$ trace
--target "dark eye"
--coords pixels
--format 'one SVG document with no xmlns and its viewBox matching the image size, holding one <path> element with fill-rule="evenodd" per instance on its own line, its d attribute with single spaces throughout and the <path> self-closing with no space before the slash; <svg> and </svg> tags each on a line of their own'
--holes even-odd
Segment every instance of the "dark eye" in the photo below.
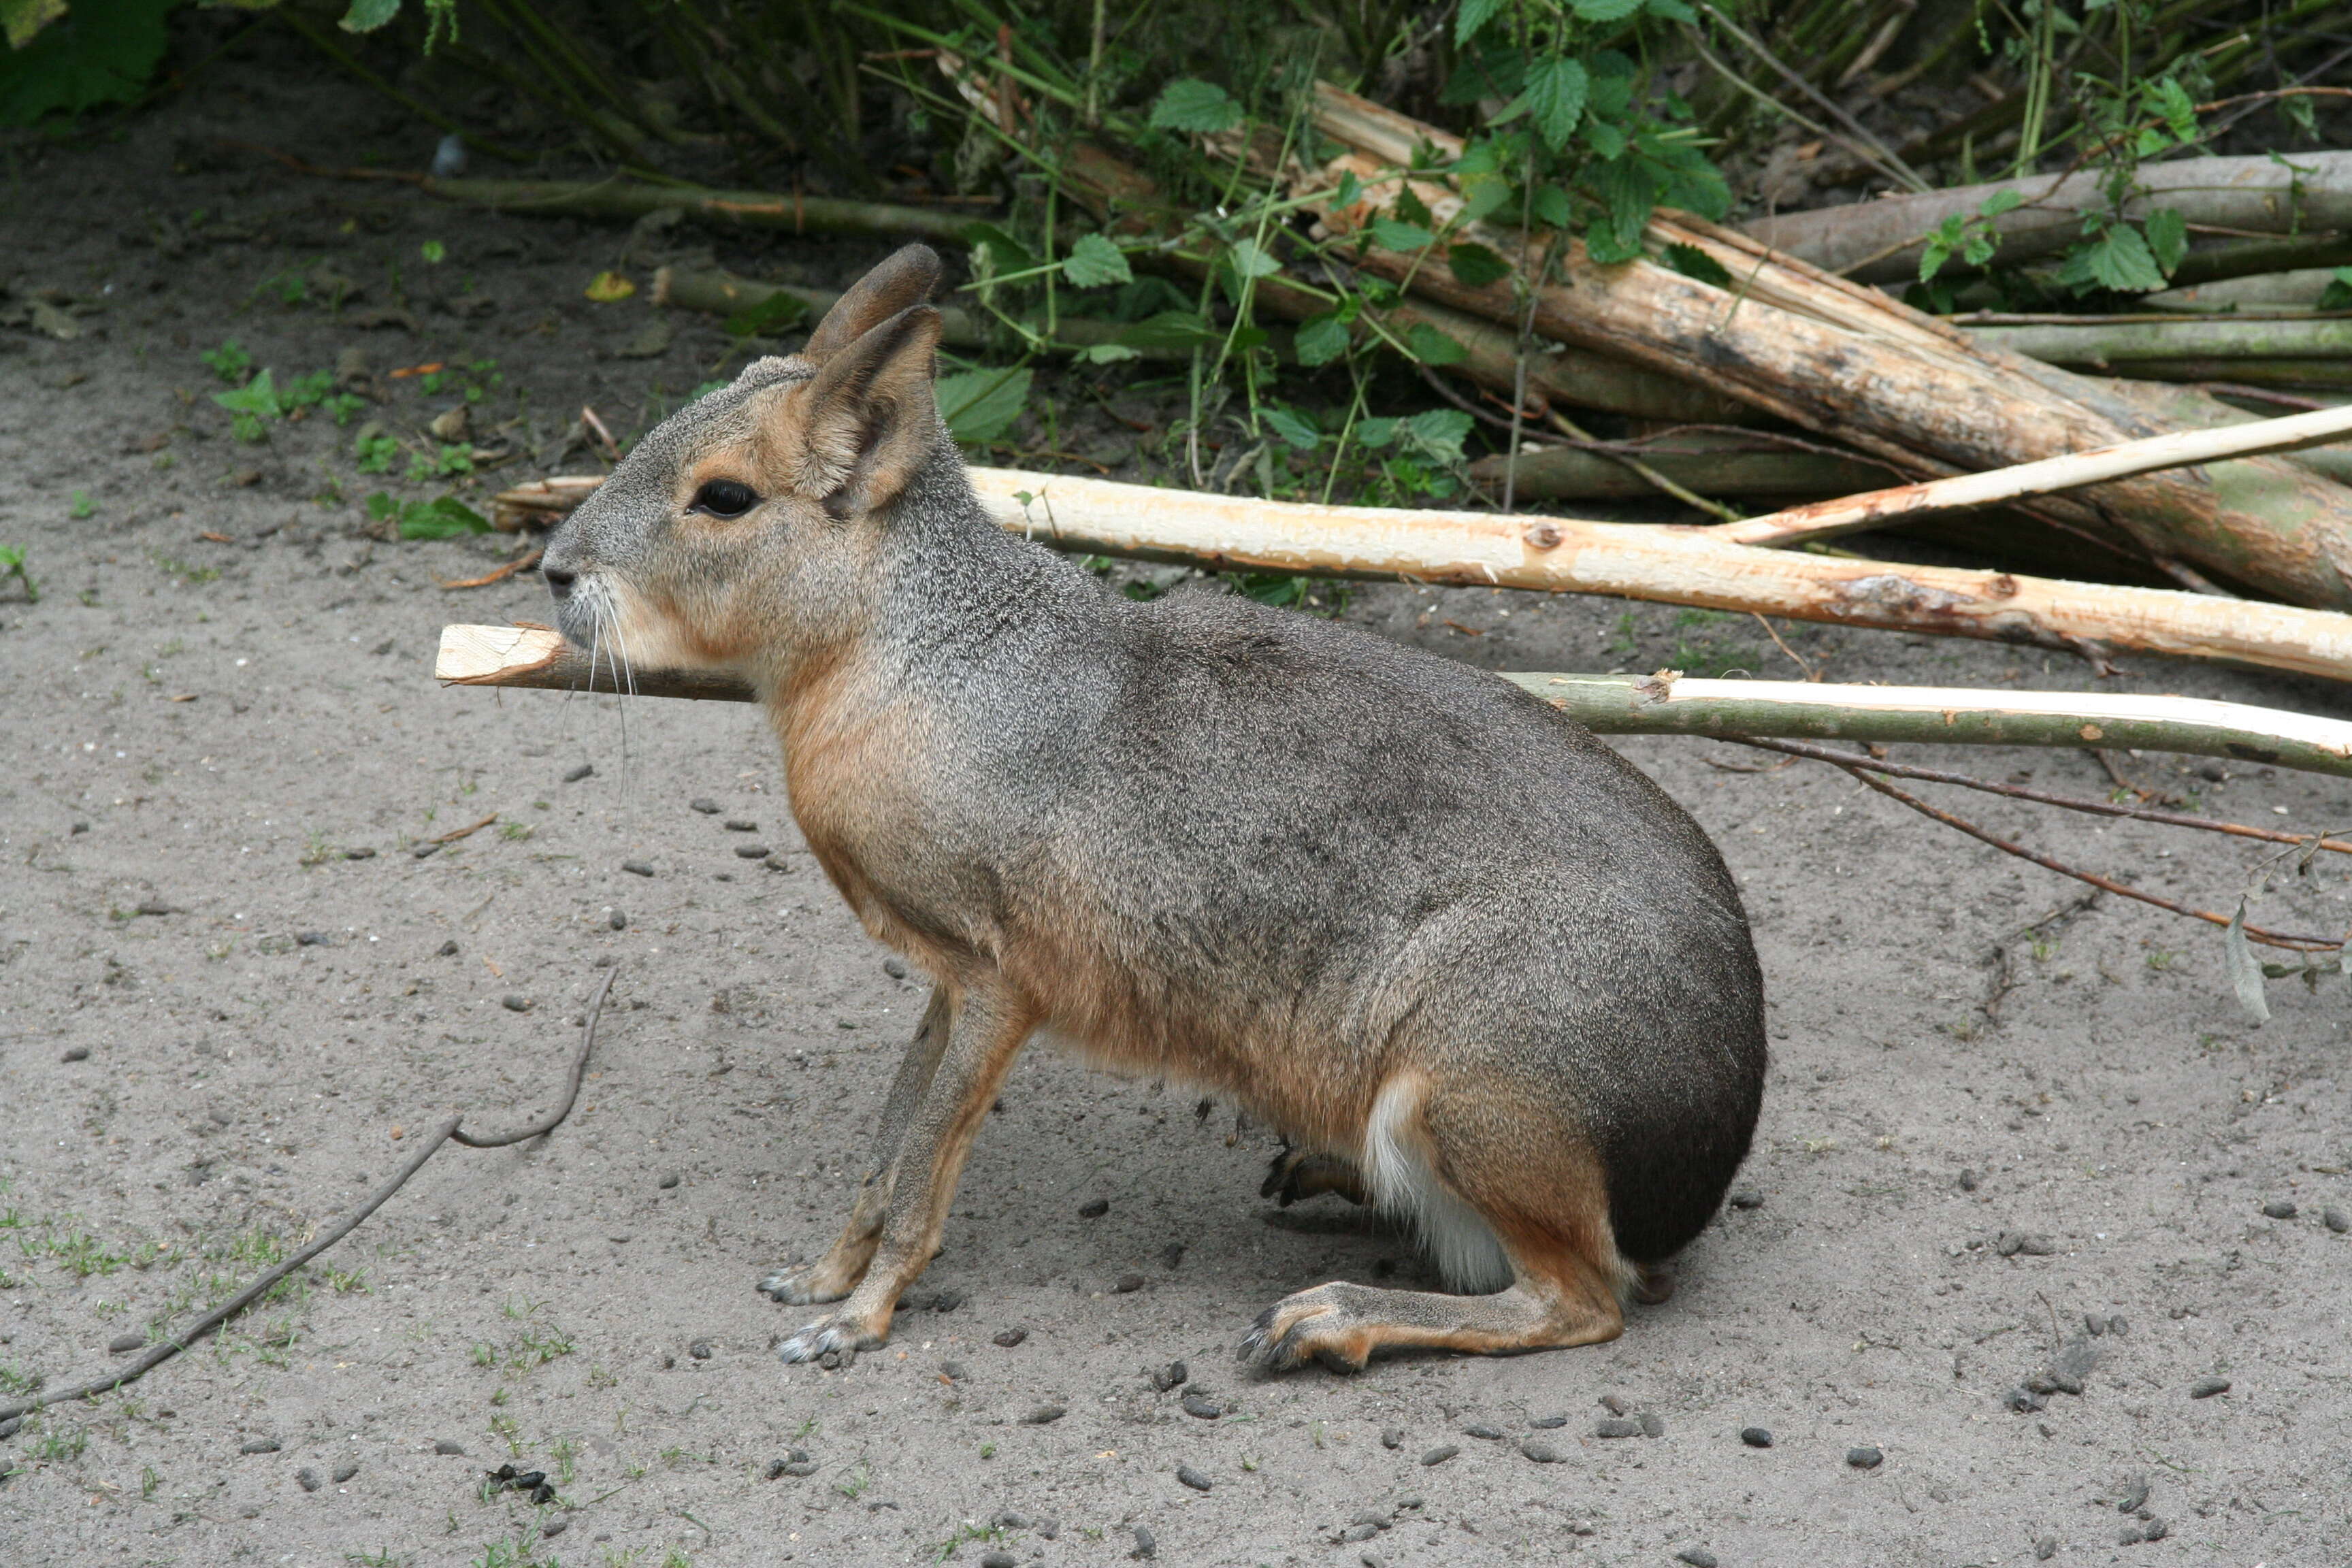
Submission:
<svg viewBox="0 0 2352 1568">
<path fill-rule="evenodd" d="M 688 509 L 724 518 L 739 517 L 757 504 L 761 499 L 751 489 L 739 482 L 729 480 L 714 480 L 702 484 Z"/>
</svg>

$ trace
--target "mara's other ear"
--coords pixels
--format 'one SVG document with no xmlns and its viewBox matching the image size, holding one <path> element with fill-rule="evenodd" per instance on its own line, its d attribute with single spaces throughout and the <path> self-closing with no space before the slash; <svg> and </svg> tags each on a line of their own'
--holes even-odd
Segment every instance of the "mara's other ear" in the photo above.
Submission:
<svg viewBox="0 0 2352 1568">
<path fill-rule="evenodd" d="M 919 243 L 906 246 L 869 271 L 841 297 L 812 334 L 803 353 L 810 361 L 820 361 L 846 348 L 892 316 L 928 300 L 941 277 L 940 256 L 929 247 Z"/>
<path fill-rule="evenodd" d="M 935 447 L 939 421 L 932 384 L 942 322 L 938 309 L 918 304 L 890 317 L 824 361 L 803 395 L 805 448 L 799 466 L 799 488 L 820 500 L 830 515 L 842 518 L 884 507 L 896 499 Z"/>
</svg>

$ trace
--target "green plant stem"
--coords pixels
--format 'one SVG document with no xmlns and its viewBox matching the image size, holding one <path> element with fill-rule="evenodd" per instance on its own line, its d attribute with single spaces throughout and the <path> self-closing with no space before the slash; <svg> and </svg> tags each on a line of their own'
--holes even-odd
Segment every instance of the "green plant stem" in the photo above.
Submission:
<svg viewBox="0 0 2352 1568">
<path fill-rule="evenodd" d="M 438 129 L 459 135 L 468 147 L 511 163 L 528 163 L 533 155 L 467 130 L 458 122 L 394 86 L 368 68 L 293 6 L 283 6 L 271 14 L 357 79 Z"/>
</svg>

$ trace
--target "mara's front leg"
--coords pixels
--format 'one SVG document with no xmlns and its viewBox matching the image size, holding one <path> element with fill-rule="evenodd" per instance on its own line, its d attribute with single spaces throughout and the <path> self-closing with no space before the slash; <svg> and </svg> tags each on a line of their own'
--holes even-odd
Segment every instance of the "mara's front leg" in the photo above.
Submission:
<svg viewBox="0 0 2352 1568">
<path fill-rule="evenodd" d="M 835 1301 L 848 1296 L 865 1274 L 879 1237 L 898 1169 L 900 1149 L 916 1107 L 931 1081 L 950 1033 L 951 1009 L 946 987 L 935 984 L 919 1026 L 898 1069 L 877 1131 L 875 1157 L 863 1179 L 846 1225 L 827 1253 L 814 1264 L 796 1268 L 781 1266 L 760 1281 L 759 1289 L 781 1303 L 800 1304 Z"/>
<path fill-rule="evenodd" d="M 992 979 L 960 991 L 950 1005 L 945 1046 L 904 1127 L 878 1235 L 871 1245 L 864 1276 L 835 1313 L 806 1325 L 782 1346 L 779 1354 L 787 1362 L 808 1361 L 834 1352 L 844 1360 L 885 1342 L 898 1299 L 937 1252 L 949 1205 L 973 1139 L 1020 1047 L 1039 1020 L 1032 1005 Z"/>
</svg>

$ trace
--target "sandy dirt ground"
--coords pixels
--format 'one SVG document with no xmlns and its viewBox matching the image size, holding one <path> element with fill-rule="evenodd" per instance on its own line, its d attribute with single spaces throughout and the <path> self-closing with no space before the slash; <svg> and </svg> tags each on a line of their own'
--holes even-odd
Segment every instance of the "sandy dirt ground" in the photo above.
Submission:
<svg viewBox="0 0 2352 1568">
<path fill-rule="evenodd" d="M 1112 1079 L 1041 1049 L 1021 1063 L 968 1168 L 940 1256 L 887 1347 L 839 1372 L 779 1364 L 771 1347 L 809 1315 L 754 1294 L 761 1274 L 831 1239 L 923 990 L 856 929 L 800 847 L 759 714 L 739 707 L 438 689 L 428 672 L 440 625 L 542 615 L 537 578 L 446 591 L 503 560 L 509 541 L 371 539 L 363 498 L 439 493 L 355 467 L 362 421 L 407 444 L 463 397 L 518 455 L 486 481 L 545 472 L 583 402 L 627 436 L 677 405 L 728 351 L 715 325 L 583 298 L 590 277 L 700 239 L 448 211 L 394 186 L 287 179 L 214 140 L 303 135 L 307 158 L 421 163 L 432 138 L 336 85 L 235 74 L 80 149 L 16 145 L 0 228 L 0 528 L 41 589 L 0 586 L 0 1389 L 89 1377 L 235 1288 L 397 1168 L 406 1134 L 457 1110 L 496 1129 L 552 1104 L 592 987 L 619 966 L 583 1102 L 554 1137 L 493 1153 L 449 1149 L 287 1294 L 128 1391 L 37 1415 L 0 1443 L 0 1563 L 397 1564 L 1305 1563 L 1948 1564 L 2162 1563 L 2310 1568 L 2352 1561 L 2351 1106 L 2345 985 L 2273 982 L 2267 1026 L 2250 1026 L 2229 994 L 2219 932 L 2075 886 L 1932 826 L 1828 771 L 1696 740 L 1625 745 L 1724 845 L 1758 928 L 1776 1058 L 1755 1152 L 1732 1205 L 1685 1257 L 1681 1290 L 1604 1347 L 1506 1360 L 1424 1358 L 1253 1381 L 1232 1360 L 1242 1330 L 1273 1300 L 1329 1278 L 1426 1279 L 1408 1245 L 1332 1199 L 1283 1212 L 1255 1194 L 1274 1139 L 1175 1086 Z M 1364 588 L 1346 614 L 1381 632 L 1494 668 L 1794 668 L 1752 622 L 1605 602 Z M 2058 853 L 2226 910 L 2263 853 L 2234 841 L 1974 799 L 1967 812 Z M 2082 689 L 2087 668 L 2042 652 L 1790 626 L 1792 651 L 1833 678 Z M 2352 819 L 2340 781 L 2149 755 L 2124 769 L 2215 816 L 2306 831 Z M 282 384 L 355 352 L 379 400 L 237 438 L 202 353 L 233 337 Z M 2352 716 L 2337 689 L 2131 658 L 2113 690 L 2177 690 Z M 887 248 L 778 239 L 721 244 L 744 270 L 838 284 Z M 2340 862 L 2264 895 L 2257 917 L 2291 929 L 2345 929 Z M 2087 753 L 1969 753 L 1959 765 L 2085 795 L 2112 787 Z M 1072 416 L 1056 439 L 1125 464 L 1138 437 L 1105 416 Z M 481 1488 L 502 1463 L 547 1473 L 551 1502 Z"/>
</svg>

